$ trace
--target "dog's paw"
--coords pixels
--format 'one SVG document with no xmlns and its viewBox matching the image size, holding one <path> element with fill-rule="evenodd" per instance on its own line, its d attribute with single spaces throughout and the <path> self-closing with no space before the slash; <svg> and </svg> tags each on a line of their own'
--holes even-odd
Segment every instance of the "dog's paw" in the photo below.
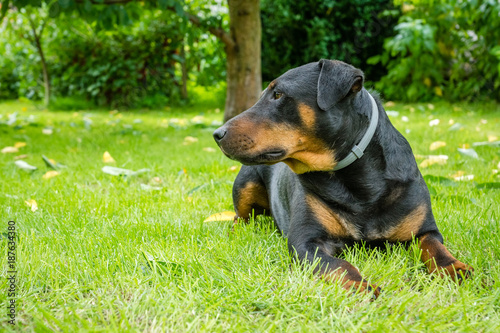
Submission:
<svg viewBox="0 0 500 333">
<path fill-rule="evenodd" d="M 369 293 L 373 293 L 371 298 L 372 300 L 376 300 L 380 295 L 382 291 L 380 287 L 376 286 L 377 285 L 370 284 L 366 281 L 350 281 L 344 285 L 344 289 L 345 288 L 350 290 L 355 289 L 354 294 L 358 293 L 359 292 Z"/>
<path fill-rule="evenodd" d="M 441 275 L 446 275 L 451 277 L 456 283 L 460 285 L 466 280 L 472 278 L 474 270 L 472 267 L 457 260 L 452 264 L 442 268 Z"/>
</svg>

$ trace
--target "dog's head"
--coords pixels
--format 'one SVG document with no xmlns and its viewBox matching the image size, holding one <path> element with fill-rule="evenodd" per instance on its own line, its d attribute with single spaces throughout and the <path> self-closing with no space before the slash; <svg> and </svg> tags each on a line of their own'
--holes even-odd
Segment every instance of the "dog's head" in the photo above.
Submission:
<svg viewBox="0 0 500 333">
<path fill-rule="evenodd" d="M 353 107 L 352 99 L 363 87 L 363 74 L 360 70 L 340 61 L 323 60 L 290 70 L 270 83 L 268 87 L 263 91 L 259 100 L 254 106 L 235 117 L 214 132 L 213 136 L 223 153 L 230 158 L 247 165 L 285 163 L 296 173 L 300 174 L 311 171 L 332 171 L 337 162 L 337 150 L 343 146 L 349 133 L 343 133 L 349 118 L 345 116 Z"/>
</svg>

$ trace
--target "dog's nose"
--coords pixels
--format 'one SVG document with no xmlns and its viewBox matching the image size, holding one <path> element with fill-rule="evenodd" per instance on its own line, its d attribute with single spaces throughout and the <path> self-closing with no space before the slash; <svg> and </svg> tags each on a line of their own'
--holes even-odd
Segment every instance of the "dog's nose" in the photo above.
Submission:
<svg viewBox="0 0 500 333">
<path fill-rule="evenodd" d="M 213 134 L 213 136 L 216 142 L 219 143 L 225 136 L 227 132 L 224 128 L 220 127 L 222 128 L 217 129 Z"/>
</svg>

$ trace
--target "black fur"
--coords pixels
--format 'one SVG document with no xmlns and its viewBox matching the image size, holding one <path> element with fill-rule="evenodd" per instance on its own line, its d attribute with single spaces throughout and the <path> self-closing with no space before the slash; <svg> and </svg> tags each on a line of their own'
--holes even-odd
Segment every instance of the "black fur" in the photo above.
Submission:
<svg viewBox="0 0 500 333">
<path fill-rule="evenodd" d="M 439 232 L 432 212 L 429 192 L 416 163 L 409 143 L 391 124 L 376 94 L 372 93 L 378 104 L 379 121 L 373 138 L 365 151 L 364 156 L 345 168 L 335 172 L 331 170 L 313 170 L 299 174 L 294 173 L 286 164 L 275 162 L 287 161 L 287 134 L 291 139 L 293 133 L 302 133 L 323 143 L 332 153 L 335 160 L 339 161 L 348 155 L 352 147 L 360 141 L 369 124 L 372 110 L 369 92 L 362 87 L 364 77 L 360 70 L 339 61 L 322 60 L 317 63 L 311 63 L 289 71 L 274 81 L 263 93 L 259 101 L 251 108 L 228 122 L 214 133 L 217 142 L 226 155 L 245 164 L 236 179 L 233 191 L 233 197 L 238 217 L 247 218 L 238 212 L 239 204 L 246 194 L 240 190 L 248 183 L 262 184 L 265 189 L 261 194 L 269 198 L 269 207 L 254 207 L 256 215 L 266 212 L 272 215 L 283 235 L 287 237 L 290 251 L 300 259 L 313 261 L 314 256 L 321 258 L 322 265 L 318 272 L 325 274 L 339 268 L 348 272 L 348 280 L 362 280 L 343 260 L 334 257 L 347 245 L 360 241 L 376 244 L 387 241 L 383 235 L 397 227 L 419 207 L 425 207 L 421 225 L 406 241 L 428 235 L 442 243 L 443 239 Z M 307 194 L 313 194 L 326 207 L 344 220 L 357 232 L 349 236 L 333 234 L 322 225 L 318 213 L 306 204 Z M 253 151 L 262 139 L 252 135 L 252 129 L 271 128 L 282 125 L 294 131 L 278 133 L 274 141 L 257 152 Z M 304 119 L 299 110 L 301 105 L 306 105 L 314 111 L 313 128 L 306 128 L 308 119 Z M 242 137 L 246 137 L 245 145 L 238 145 Z"/>
</svg>

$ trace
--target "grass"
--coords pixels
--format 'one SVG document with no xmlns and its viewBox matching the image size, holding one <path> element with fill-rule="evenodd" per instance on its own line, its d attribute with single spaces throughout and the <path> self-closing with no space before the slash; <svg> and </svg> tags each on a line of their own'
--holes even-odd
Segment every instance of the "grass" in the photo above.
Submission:
<svg viewBox="0 0 500 333">
<path fill-rule="evenodd" d="M 7 279 L 0 279 L 0 326 L 2 331 L 44 332 L 48 331 L 81 332 L 113 331 L 118 332 L 168 332 L 327 331 L 373 332 L 400 331 L 466 331 L 497 332 L 500 328 L 500 207 L 500 189 L 491 188 L 500 181 L 493 169 L 499 169 L 500 148 L 488 146 L 475 147 L 480 159 L 463 156 L 456 149 L 500 134 L 500 106 L 492 104 L 464 105 L 394 105 L 386 109 L 399 111 L 399 115 L 391 117 L 395 126 L 408 138 L 416 155 L 442 154 L 450 157 L 445 165 L 436 164 L 421 169 L 431 188 L 434 212 L 448 248 L 458 259 L 475 267 L 474 278 L 458 288 L 452 281 L 430 278 L 414 250 L 395 247 L 384 252 L 357 248 L 346 251 L 344 257 L 358 267 L 363 275 L 383 288 L 383 295 L 373 303 L 366 294 L 352 295 L 335 284 L 329 284 L 314 277 L 310 268 L 290 267 L 285 241 L 264 218 L 228 233 L 232 222 L 202 222 L 211 214 L 232 209 L 231 186 L 239 167 L 216 149 L 211 133 L 223 116 L 214 107 L 198 106 L 141 113 L 77 112 L 53 112 L 38 110 L 28 103 L 0 103 L 0 149 L 22 141 L 27 144 L 16 154 L 0 154 L 0 217 L 2 278 L 7 274 L 7 221 L 15 220 L 17 229 L 17 318 L 14 327 L 6 322 Z M 130 177 L 115 177 L 101 171 L 105 150 L 116 160 L 114 166 L 135 170 L 147 168 L 151 171 Z M 48 179 L 42 177 L 49 169 L 42 160 L 42 154 L 65 165 L 58 176 Z M 30 173 L 15 167 L 14 156 L 27 154 L 23 160 L 39 169 Z M 435 141 L 444 141 L 447 145 L 431 152 L 428 147 Z M 16 123 L 7 126 L 7 114 L 18 112 Z M 453 181 L 459 175 L 475 175 L 472 181 Z M 464 125 L 458 131 L 449 131 L 451 120 Z M 24 201 L 36 200 L 39 209 L 33 212 Z M 440 119 L 438 126 L 428 126 L 431 119 Z M 52 128 L 52 135 L 43 134 L 44 128 Z M 426 156 L 419 156 L 417 160 L 420 164 Z"/>
</svg>

